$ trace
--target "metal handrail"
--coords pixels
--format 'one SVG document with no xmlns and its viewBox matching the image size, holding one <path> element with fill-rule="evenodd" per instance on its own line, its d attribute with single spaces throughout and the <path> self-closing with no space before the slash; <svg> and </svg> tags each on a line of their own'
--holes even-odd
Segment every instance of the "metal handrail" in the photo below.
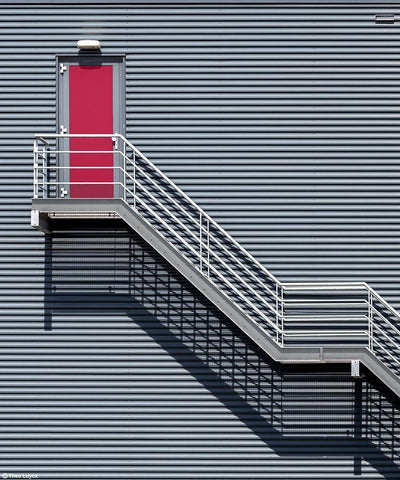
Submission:
<svg viewBox="0 0 400 480">
<path fill-rule="evenodd" d="M 332 338 L 348 340 L 354 337 L 365 338 L 368 350 L 389 366 L 391 360 L 400 364 L 393 352 L 400 353 L 400 313 L 382 297 L 367 282 L 292 282 L 282 283 L 131 143 L 120 134 L 36 134 L 34 145 L 34 197 L 48 198 L 51 194 L 49 187 L 59 185 L 110 184 L 122 186 L 124 201 L 147 221 L 151 220 L 163 228 L 164 233 L 160 232 L 173 247 L 188 258 L 202 275 L 206 277 L 244 313 L 281 346 L 291 347 L 293 340 L 296 346 L 315 345 L 315 341 L 332 344 Z M 119 154 L 123 160 L 123 166 L 97 167 L 50 165 L 48 156 L 73 153 Z M 121 172 L 122 180 L 109 182 L 67 182 L 53 181 L 49 174 L 63 169 L 110 169 Z M 113 150 L 61 150 L 51 147 L 55 140 L 61 138 L 112 138 Z M 181 213 L 183 221 L 171 210 L 171 206 Z M 296 322 L 306 322 L 307 326 L 296 327 Z M 242 254 L 241 259 L 231 248 Z M 195 258 L 197 263 L 193 263 L 190 254 Z M 292 307 L 297 309 L 295 314 L 291 312 Z M 301 295 L 301 299 L 290 298 Z M 171 219 L 175 226 L 170 225 Z M 133 157 L 129 157 L 128 150 Z"/>
</svg>

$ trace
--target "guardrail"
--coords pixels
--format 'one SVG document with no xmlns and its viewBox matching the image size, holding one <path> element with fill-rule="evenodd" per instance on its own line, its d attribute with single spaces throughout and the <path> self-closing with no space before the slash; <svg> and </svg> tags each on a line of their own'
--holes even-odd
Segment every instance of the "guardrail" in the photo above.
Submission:
<svg viewBox="0 0 400 480">
<path fill-rule="evenodd" d="M 373 289 L 366 283 L 282 283 L 275 277 L 131 143 L 120 134 L 104 135 L 37 134 L 34 144 L 34 198 L 63 198 L 72 185 L 112 184 L 118 188 L 118 196 L 151 225 L 204 276 L 211 282 L 281 347 L 299 346 L 350 345 L 363 345 L 392 369 L 400 368 L 400 331 L 397 326 L 400 321 L 400 314 Z M 112 150 L 79 150 L 59 149 L 60 139 L 65 143 L 73 137 L 112 138 Z M 73 153 L 86 154 L 114 154 L 114 163 L 111 167 L 79 166 L 70 167 L 65 159 Z M 63 171 L 101 169 L 113 170 L 113 181 L 104 182 L 96 181 L 73 182 L 65 180 L 66 176 L 59 175 Z"/>
<path fill-rule="evenodd" d="M 400 373 L 400 314 L 390 304 L 365 282 L 330 283 L 286 283 L 282 285 L 284 290 L 285 345 L 297 345 L 340 344 L 344 346 L 350 343 L 364 346 L 388 366 Z"/>
</svg>

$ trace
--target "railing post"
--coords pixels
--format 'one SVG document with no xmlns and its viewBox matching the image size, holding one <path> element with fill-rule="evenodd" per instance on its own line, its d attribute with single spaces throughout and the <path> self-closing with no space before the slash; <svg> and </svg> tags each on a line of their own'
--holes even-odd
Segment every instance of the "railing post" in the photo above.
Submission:
<svg viewBox="0 0 400 480">
<path fill-rule="evenodd" d="M 284 344 L 284 327 L 285 329 L 284 320 L 284 288 L 281 284 L 281 345 L 283 348 Z"/>
<path fill-rule="evenodd" d="M 127 196 L 127 176 L 126 167 L 127 169 L 126 160 L 126 144 L 124 140 L 123 142 L 123 198 L 126 202 Z"/>
<path fill-rule="evenodd" d="M 33 195 L 35 199 L 38 198 L 38 142 L 35 138 L 34 143 L 34 150 L 33 175 L 34 191 Z"/>
<path fill-rule="evenodd" d="M 202 273 L 203 264 L 203 260 L 202 255 L 203 254 L 202 249 L 202 214 L 200 211 L 199 218 L 199 253 L 200 257 L 199 262 L 199 268 Z"/>
<path fill-rule="evenodd" d="M 136 190 L 137 192 L 136 185 L 136 153 L 134 150 L 133 155 L 133 178 L 134 182 L 133 187 L 133 195 L 134 193 L 133 202 L 133 207 L 135 211 L 136 209 Z"/>
<path fill-rule="evenodd" d="M 279 302 L 279 289 L 278 284 L 276 281 L 275 292 L 275 300 L 276 320 L 276 341 L 279 345 L 279 322 L 279 311 L 280 307 Z"/>
<path fill-rule="evenodd" d="M 207 277 L 210 277 L 210 222 L 208 217 L 207 220 Z"/>
<path fill-rule="evenodd" d="M 42 174 L 43 182 L 43 198 L 48 198 L 49 196 L 48 192 L 49 184 L 48 186 L 49 180 L 49 171 L 48 150 L 46 146 L 46 145 L 43 145 L 42 157 L 43 175 Z"/>
<path fill-rule="evenodd" d="M 371 291 L 368 288 L 368 341 L 368 346 L 370 351 L 373 352 L 374 348 L 373 335 L 374 335 L 373 322 L 373 304 L 372 306 L 373 299 Z"/>
</svg>

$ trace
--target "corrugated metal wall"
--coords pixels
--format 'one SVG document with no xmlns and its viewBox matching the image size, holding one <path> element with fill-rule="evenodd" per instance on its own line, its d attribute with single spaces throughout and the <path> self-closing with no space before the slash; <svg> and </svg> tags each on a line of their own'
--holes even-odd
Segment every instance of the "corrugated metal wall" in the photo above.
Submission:
<svg viewBox="0 0 400 480">
<path fill-rule="evenodd" d="M 0 146 L 2 157 L 0 255 L 1 374 L 0 379 L 0 473 L 36 473 L 42 478 L 160 478 L 242 478 L 351 478 L 355 473 L 371 478 L 397 478 L 399 405 L 371 378 L 355 384 L 346 373 L 333 366 L 310 370 L 276 365 L 265 357 L 139 240 L 121 229 L 101 233 L 58 231 L 52 241 L 29 228 L 30 199 L 32 194 L 31 151 L 33 133 L 55 130 L 55 54 L 74 54 L 76 40 L 89 36 L 101 39 L 105 53 L 127 53 L 128 137 L 283 280 L 367 280 L 390 299 L 399 302 L 398 157 L 399 102 L 398 25 L 374 25 L 375 13 L 400 13 L 400 3 L 348 3 L 178 2 L 61 3 L 37 2 L 0 4 Z"/>
<path fill-rule="evenodd" d="M 65 225 L 47 239 L 45 247 L 45 314 L 21 315 L 2 324 L 2 365 L 0 407 L 0 471 L 35 473 L 41 478 L 58 479 L 62 478 L 249 479 L 349 478 L 358 473 L 368 478 L 392 478 L 398 474 L 399 405 L 373 380 L 354 381 L 346 371 L 336 366 L 305 367 L 283 366 L 275 364 L 134 234 L 116 228 L 87 230 L 77 230 Z"/>
</svg>

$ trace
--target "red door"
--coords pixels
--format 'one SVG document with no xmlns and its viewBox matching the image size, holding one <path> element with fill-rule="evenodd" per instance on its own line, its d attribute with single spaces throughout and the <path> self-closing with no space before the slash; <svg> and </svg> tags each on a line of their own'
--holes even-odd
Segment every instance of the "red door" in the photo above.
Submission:
<svg viewBox="0 0 400 480">
<path fill-rule="evenodd" d="M 113 134 L 113 65 L 71 65 L 69 69 L 69 134 Z M 114 187 L 113 182 L 114 177 L 113 164 L 113 146 L 111 137 L 107 138 L 70 138 L 70 151 L 105 151 L 111 153 L 70 153 L 70 198 L 113 198 Z M 73 168 L 75 167 L 93 167 L 91 168 Z"/>
</svg>

